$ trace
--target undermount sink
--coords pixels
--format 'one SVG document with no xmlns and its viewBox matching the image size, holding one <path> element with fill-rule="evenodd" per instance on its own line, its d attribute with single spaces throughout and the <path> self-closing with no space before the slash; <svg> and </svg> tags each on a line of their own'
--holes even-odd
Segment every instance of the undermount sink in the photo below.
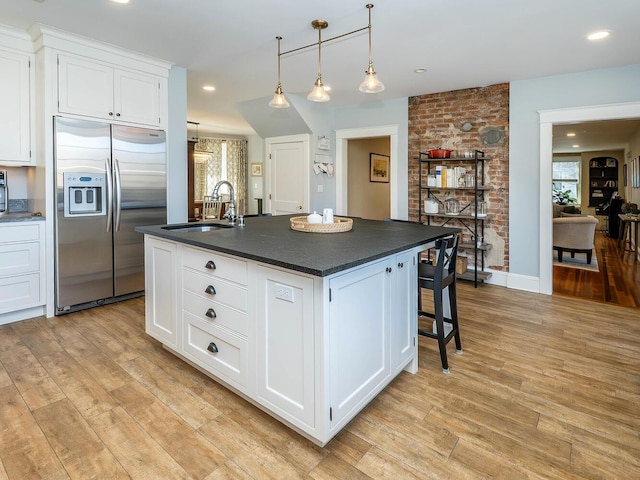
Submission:
<svg viewBox="0 0 640 480">
<path fill-rule="evenodd" d="M 167 230 L 177 232 L 206 232 L 220 230 L 229 228 L 233 228 L 233 225 L 225 224 L 220 224 L 217 223 L 213 224 L 186 224 L 168 225 L 161 228 Z"/>
</svg>

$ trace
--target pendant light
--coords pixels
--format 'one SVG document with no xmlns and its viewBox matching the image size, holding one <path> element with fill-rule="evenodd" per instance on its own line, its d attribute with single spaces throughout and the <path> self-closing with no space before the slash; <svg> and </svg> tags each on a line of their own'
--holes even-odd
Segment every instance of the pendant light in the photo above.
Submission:
<svg viewBox="0 0 640 480">
<path fill-rule="evenodd" d="M 330 100 L 330 97 L 326 91 L 322 82 L 321 67 L 321 48 L 322 44 L 321 35 L 321 31 L 328 26 L 328 22 L 321 20 L 314 20 L 312 23 L 313 28 L 318 30 L 318 73 L 314 88 L 307 97 L 307 99 L 316 102 L 326 102 Z"/>
<path fill-rule="evenodd" d="M 373 64 L 372 58 L 371 35 L 372 37 L 371 10 L 374 6 L 373 4 L 366 4 L 365 6 L 368 10 L 368 25 L 364 27 L 332 37 L 323 41 L 322 38 L 322 30 L 328 27 L 328 22 L 324 20 L 314 20 L 310 23 L 314 29 L 318 30 L 318 42 L 281 52 L 280 47 L 280 42 L 283 37 L 277 36 L 278 44 L 278 81 L 274 97 L 268 105 L 275 108 L 288 108 L 289 104 L 282 91 L 280 72 L 280 60 L 282 56 L 317 46 L 318 48 L 318 67 L 317 78 L 312 91 L 308 94 L 307 99 L 316 102 L 326 102 L 330 100 L 330 96 L 327 92 L 328 88 L 322 83 L 321 64 L 321 51 L 323 43 L 330 42 L 341 38 L 368 30 L 369 61 L 365 79 L 359 87 L 359 90 L 366 93 L 375 93 L 383 91 L 385 88 L 384 84 L 378 80 Z"/>
<path fill-rule="evenodd" d="M 367 4 L 366 7 L 368 11 L 369 20 L 368 25 L 368 37 L 369 59 L 368 67 L 366 71 L 365 80 L 359 85 L 359 91 L 366 93 L 377 93 L 383 91 L 385 88 L 384 84 L 378 79 L 372 62 L 371 31 L 372 28 L 371 23 L 371 9 L 373 8 L 373 4 Z"/>
<path fill-rule="evenodd" d="M 290 106 L 282 90 L 281 85 L 281 80 L 280 59 L 281 55 L 280 52 L 280 43 L 283 37 L 277 36 L 276 38 L 278 43 L 277 76 L 278 80 L 277 85 L 273 99 L 269 102 L 269 106 L 275 108 L 287 108 Z"/>
</svg>

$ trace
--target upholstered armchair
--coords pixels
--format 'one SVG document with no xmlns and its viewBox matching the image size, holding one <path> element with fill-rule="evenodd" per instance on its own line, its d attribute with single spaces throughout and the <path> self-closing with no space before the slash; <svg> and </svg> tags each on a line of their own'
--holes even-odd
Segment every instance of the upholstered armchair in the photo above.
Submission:
<svg viewBox="0 0 640 480">
<path fill-rule="evenodd" d="M 595 230 L 599 220 L 594 217 L 589 215 L 587 216 L 572 216 L 553 218 L 553 249 L 558 251 L 558 261 L 562 263 L 562 258 L 563 252 L 570 252 L 572 258 L 575 257 L 575 253 L 585 253 L 587 257 L 587 263 L 591 265 L 592 253 L 594 245 Z"/>
</svg>

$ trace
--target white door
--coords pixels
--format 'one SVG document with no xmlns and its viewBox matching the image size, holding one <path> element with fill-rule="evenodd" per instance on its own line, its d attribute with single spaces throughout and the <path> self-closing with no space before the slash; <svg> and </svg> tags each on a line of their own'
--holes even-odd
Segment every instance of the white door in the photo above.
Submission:
<svg viewBox="0 0 640 480">
<path fill-rule="evenodd" d="M 267 211 L 275 215 L 297 214 L 308 211 L 309 201 L 309 135 L 299 135 L 267 139 L 267 157 L 266 161 L 267 179 Z"/>
</svg>

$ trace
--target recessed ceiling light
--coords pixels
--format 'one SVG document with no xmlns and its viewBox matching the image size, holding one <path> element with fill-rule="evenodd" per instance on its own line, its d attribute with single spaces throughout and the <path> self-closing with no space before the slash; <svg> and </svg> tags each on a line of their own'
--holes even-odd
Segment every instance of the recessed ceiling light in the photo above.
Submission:
<svg viewBox="0 0 640 480">
<path fill-rule="evenodd" d="M 129 4 L 130 2 L 130 0 L 111 0 L 111 2 L 119 4 Z"/>
<path fill-rule="evenodd" d="M 209 91 L 214 91 L 215 89 L 215 87 L 210 85 L 206 85 L 202 87 L 204 89 L 202 90 Z"/>
<path fill-rule="evenodd" d="M 568 137 L 575 137 L 576 135 L 576 133 L 572 132 L 570 132 L 565 135 Z"/>
<path fill-rule="evenodd" d="M 571 146 L 574 148 L 578 148 L 581 146 L 579 144 L 575 144 Z"/>
<path fill-rule="evenodd" d="M 590 40 L 598 40 L 603 39 L 609 36 L 610 32 L 606 31 L 598 31 L 590 34 L 586 37 Z"/>
<path fill-rule="evenodd" d="M 424 73 L 428 70 L 425 68 L 417 68 L 413 71 L 416 73 Z"/>
</svg>

